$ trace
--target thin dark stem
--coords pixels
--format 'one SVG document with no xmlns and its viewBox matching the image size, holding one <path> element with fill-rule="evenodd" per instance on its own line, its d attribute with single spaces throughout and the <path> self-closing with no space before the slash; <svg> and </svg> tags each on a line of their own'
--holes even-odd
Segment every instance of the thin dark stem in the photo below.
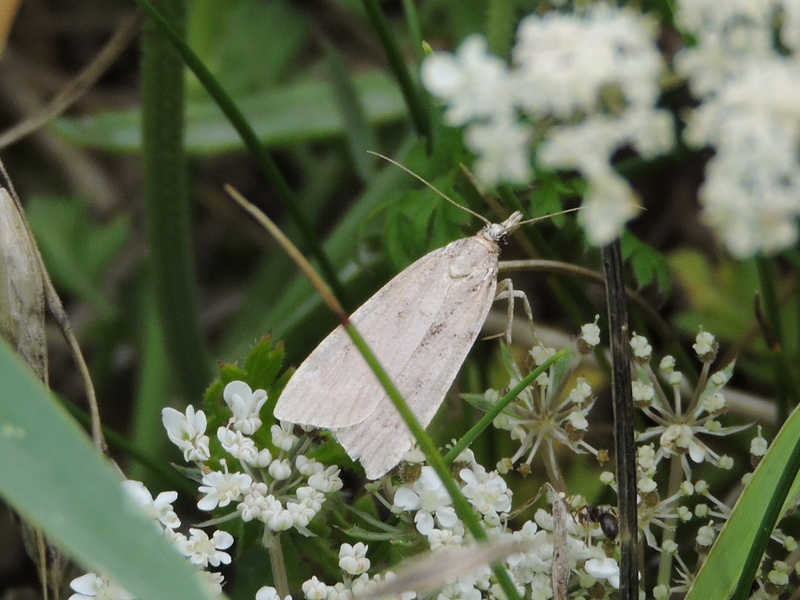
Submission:
<svg viewBox="0 0 800 600">
<path fill-rule="evenodd" d="M 639 595 L 637 564 L 637 545 L 636 470 L 630 359 L 629 332 L 621 248 L 618 240 L 603 248 L 603 261 L 606 280 L 606 294 L 609 318 L 610 343 L 612 359 L 612 384 L 618 494 L 619 536 L 621 550 L 620 571 L 620 600 L 637 600 Z"/>
</svg>

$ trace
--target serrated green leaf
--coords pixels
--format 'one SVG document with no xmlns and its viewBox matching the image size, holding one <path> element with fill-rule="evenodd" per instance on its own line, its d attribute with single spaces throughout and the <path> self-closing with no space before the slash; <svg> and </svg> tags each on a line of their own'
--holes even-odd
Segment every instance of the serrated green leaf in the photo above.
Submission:
<svg viewBox="0 0 800 600">
<path fill-rule="evenodd" d="M 344 135 L 346 125 L 336 100 L 332 85 L 324 81 L 305 80 L 272 91 L 263 91 L 244 97 L 233 97 L 262 143 L 268 146 L 282 145 L 300 141 L 327 139 Z M 120 111 L 109 111 L 79 118 L 61 118 L 54 121 L 52 127 L 60 134 L 75 144 L 120 153 L 138 153 L 141 148 L 141 116 L 138 109 Z M 210 155 L 241 150 L 243 146 L 238 135 L 217 106 L 209 100 L 190 100 L 187 107 L 186 122 L 186 152 L 196 155 Z M 357 75 L 353 79 L 353 84 L 368 121 L 372 127 L 398 121 L 406 117 L 406 107 L 395 83 L 383 73 L 374 72 Z"/>
<path fill-rule="evenodd" d="M 628 260 L 634 274 L 638 286 L 643 287 L 655 282 L 659 290 L 666 293 L 671 290 L 671 283 L 668 263 L 666 257 L 628 231 L 624 231 L 621 240 L 622 251 L 624 259 Z"/>
<path fill-rule="evenodd" d="M 210 598 L 189 562 L 176 552 L 153 524 L 136 510 L 123 491 L 117 473 L 94 450 L 84 433 L 53 400 L 49 393 L 2 339 L 0 343 L 0 379 L 4 383 L 0 398 L 0 493 L 6 501 L 54 542 L 88 568 L 102 571 L 139 598 L 170 600 L 176 598 Z"/>
<path fill-rule="evenodd" d="M 274 344 L 271 337 L 267 335 L 260 340 L 253 348 L 245 359 L 244 364 L 244 373 L 246 380 L 254 389 L 258 388 L 270 390 L 275 382 L 278 375 L 284 367 L 285 351 L 282 343 Z"/>
<path fill-rule="evenodd" d="M 382 240 L 387 256 L 397 272 L 402 270 L 424 254 L 465 236 L 463 224 L 475 219 L 469 213 L 447 202 L 431 189 L 424 188 L 405 191 L 396 195 L 389 204 Z M 452 173 L 448 173 L 431 181 L 432 185 L 447 195 L 451 190 L 453 178 Z M 476 224 L 476 231 L 480 224 Z"/>
</svg>

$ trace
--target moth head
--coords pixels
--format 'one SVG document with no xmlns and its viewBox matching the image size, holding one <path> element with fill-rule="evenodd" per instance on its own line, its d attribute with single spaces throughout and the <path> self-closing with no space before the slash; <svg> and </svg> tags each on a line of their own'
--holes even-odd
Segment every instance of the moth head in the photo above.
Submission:
<svg viewBox="0 0 800 600">
<path fill-rule="evenodd" d="M 517 211 L 501 223 L 488 223 L 483 230 L 483 234 L 488 240 L 505 245 L 507 244 L 506 237 L 515 231 L 522 222 L 523 216 L 521 212 Z"/>
</svg>

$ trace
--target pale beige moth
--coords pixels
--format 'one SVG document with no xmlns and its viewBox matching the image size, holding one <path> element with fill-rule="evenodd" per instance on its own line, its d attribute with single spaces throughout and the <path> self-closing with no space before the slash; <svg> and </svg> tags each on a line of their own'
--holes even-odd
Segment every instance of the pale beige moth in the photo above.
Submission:
<svg viewBox="0 0 800 600">
<path fill-rule="evenodd" d="M 425 255 L 397 275 L 353 313 L 350 319 L 365 339 L 423 426 L 427 427 L 443 400 L 478 335 L 495 298 L 501 239 L 516 230 L 522 222 L 522 213 L 516 212 L 502 223 L 488 224 L 474 236 L 458 240 Z M 360 461 L 368 478 L 377 479 L 396 466 L 413 444 L 410 432 L 379 382 L 343 328 L 339 326 L 322 341 L 293 374 L 275 406 L 275 416 L 282 421 L 331 430 L 350 457 Z"/>
</svg>

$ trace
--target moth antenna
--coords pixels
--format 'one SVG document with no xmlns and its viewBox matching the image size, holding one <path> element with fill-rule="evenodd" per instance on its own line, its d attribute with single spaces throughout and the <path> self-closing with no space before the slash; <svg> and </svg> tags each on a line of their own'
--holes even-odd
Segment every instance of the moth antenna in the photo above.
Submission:
<svg viewBox="0 0 800 600">
<path fill-rule="evenodd" d="M 486 193 L 478 181 L 469 169 L 465 165 L 460 164 L 461 171 L 467 178 L 476 190 L 493 209 L 496 209 L 499 205 L 490 194 Z M 565 214 L 579 210 L 581 208 L 578 207 L 531 219 L 520 222 L 519 226 Z"/>
<path fill-rule="evenodd" d="M 529 224 L 543 220 L 549 219 L 553 217 L 579 211 L 582 207 L 577 207 L 573 208 L 567 209 L 561 211 L 538 217 L 527 220 L 521 221 L 518 226 Z"/>
<path fill-rule="evenodd" d="M 460 204 L 455 201 L 441 191 L 419 175 L 400 163 L 382 154 L 372 151 L 366 151 L 398 167 L 422 183 L 441 197 L 455 206 L 467 212 L 488 225 L 492 223 L 483 216 Z"/>
</svg>

